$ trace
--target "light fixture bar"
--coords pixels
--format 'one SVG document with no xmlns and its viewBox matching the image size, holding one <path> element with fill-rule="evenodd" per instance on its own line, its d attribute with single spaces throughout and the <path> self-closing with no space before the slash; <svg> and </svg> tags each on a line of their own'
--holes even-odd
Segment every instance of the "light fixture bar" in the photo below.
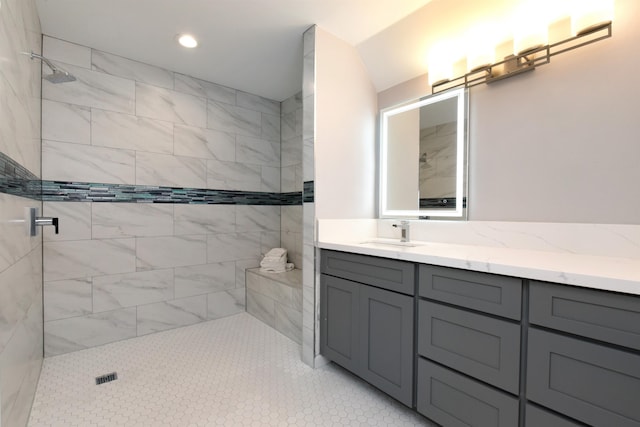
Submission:
<svg viewBox="0 0 640 427">
<path fill-rule="evenodd" d="M 489 84 L 533 70 L 539 66 L 548 64 L 553 56 L 608 38 L 612 36 L 612 22 L 608 21 L 586 29 L 574 36 L 556 43 L 538 47 L 515 55 L 508 55 L 503 61 L 475 69 L 459 77 L 446 81 L 437 82 L 432 87 L 432 94 L 458 87 L 471 87 L 485 83 Z"/>
</svg>

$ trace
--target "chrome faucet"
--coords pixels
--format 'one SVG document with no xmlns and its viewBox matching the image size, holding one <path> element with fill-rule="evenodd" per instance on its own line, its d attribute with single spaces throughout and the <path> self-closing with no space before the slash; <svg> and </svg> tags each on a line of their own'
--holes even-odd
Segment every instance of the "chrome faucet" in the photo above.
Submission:
<svg viewBox="0 0 640 427">
<path fill-rule="evenodd" d="M 401 230 L 401 242 L 409 242 L 410 240 L 410 222 L 405 220 L 401 221 L 400 220 L 400 224 L 393 224 L 393 227 L 402 229 Z"/>
</svg>

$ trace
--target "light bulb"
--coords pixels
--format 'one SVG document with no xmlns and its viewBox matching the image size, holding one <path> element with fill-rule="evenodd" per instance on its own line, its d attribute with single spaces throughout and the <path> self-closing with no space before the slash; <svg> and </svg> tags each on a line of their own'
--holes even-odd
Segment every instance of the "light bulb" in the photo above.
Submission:
<svg viewBox="0 0 640 427">
<path fill-rule="evenodd" d="M 188 34 L 183 34 L 179 35 L 178 40 L 179 44 L 187 48 L 194 48 L 198 46 L 198 42 L 197 41 L 192 35 Z"/>
<path fill-rule="evenodd" d="M 574 0 L 572 3 L 571 20 L 572 34 L 576 35 L 587 32 L 592 29 L 599 27 L 601 25 L 612 21 L 614 16 L 614 0 Z"/>
</svg>

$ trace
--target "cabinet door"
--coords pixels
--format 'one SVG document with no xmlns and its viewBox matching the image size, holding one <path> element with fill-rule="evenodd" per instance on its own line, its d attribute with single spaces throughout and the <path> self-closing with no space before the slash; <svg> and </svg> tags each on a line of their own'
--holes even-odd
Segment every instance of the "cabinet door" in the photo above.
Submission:
<svg viewBox="0 0 640 427">
<path fill-rule="evenodd" d="M 336 363 L 353 372 L 357 372 L 359 353 L 358 339 L 359 331 L 359 300 L 360 284 L 333 277 L 321 275 L 321 326 L 320 330 L 321 340 L 321 354 Z"/>
<path fill-rule="evenodd" d="M 580 427 L 584 425 L 544 410 L 528 403 L 525 410 L 526 411 L 525 424 L 526 427 Z"/>
<path fill-rule="evenodd" d="M 419 306 L 418 350 L 421 355 L 510 392 L 518 395 L 520 364 L 520 325 L 491 317 L 474 313 L 427 301 L 421 299 Z"/>
<path fill-rule="evenodd" d="M 640 427 L 640 355 L 532 328 L 529 333 L 527 384 L 527 399 L 593 426 Z"/>
<path fill-rule="evenodd" d="M 440 424 L 447 427 L 513 427 L 518 426 L 519 412 L 518 399 L 484 384 L 449 370 L 419 357 L 418 366 L 417 409 L 420 413 Z"/>
<path fill-rule="evenodd" d="M 361 377 L 386 393 L 408 406 L 412 406 L 413 400 L 413 367 L 414 363 L 413 340 L 414 299 L 408 296 L 382 290 L 368 286 L 360 286 L 360 336 L 361 344 L 360 348 L 361 362 L 359 369 L 359 373 Z"/>
</svg>

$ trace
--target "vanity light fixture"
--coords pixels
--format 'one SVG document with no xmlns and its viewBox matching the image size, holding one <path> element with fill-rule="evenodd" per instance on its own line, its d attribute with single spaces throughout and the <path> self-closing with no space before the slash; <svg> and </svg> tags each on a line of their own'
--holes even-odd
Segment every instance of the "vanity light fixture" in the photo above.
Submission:
<svg viewBox="0 0 640 427">
<path fill-rule="evenodd" d="M 578 31 L 576 35 L 556 43 L 539 46 L 535 46 L 505 57 L 503 61 L 474 69 L 461 76 L 448 80 L 439 81 L 432 84 L 432 94 L 458 87 L 471 87 L 485 83 L 489 84 L 510 77 L 526 72 L 532 71 L 539 66 L 548 64 L 553 56 L 602 40 L 612 36 L 612 21 L 606 21 Z"/>
<path fill-rule="evenodd" d="M 182 46 L 188 48 L 194 48 L 198 46 L 198 43 L 194 36 L 193 36 L 189 34 L 179 34 L 177 37 L 178 43 Z"/>
</svg>

